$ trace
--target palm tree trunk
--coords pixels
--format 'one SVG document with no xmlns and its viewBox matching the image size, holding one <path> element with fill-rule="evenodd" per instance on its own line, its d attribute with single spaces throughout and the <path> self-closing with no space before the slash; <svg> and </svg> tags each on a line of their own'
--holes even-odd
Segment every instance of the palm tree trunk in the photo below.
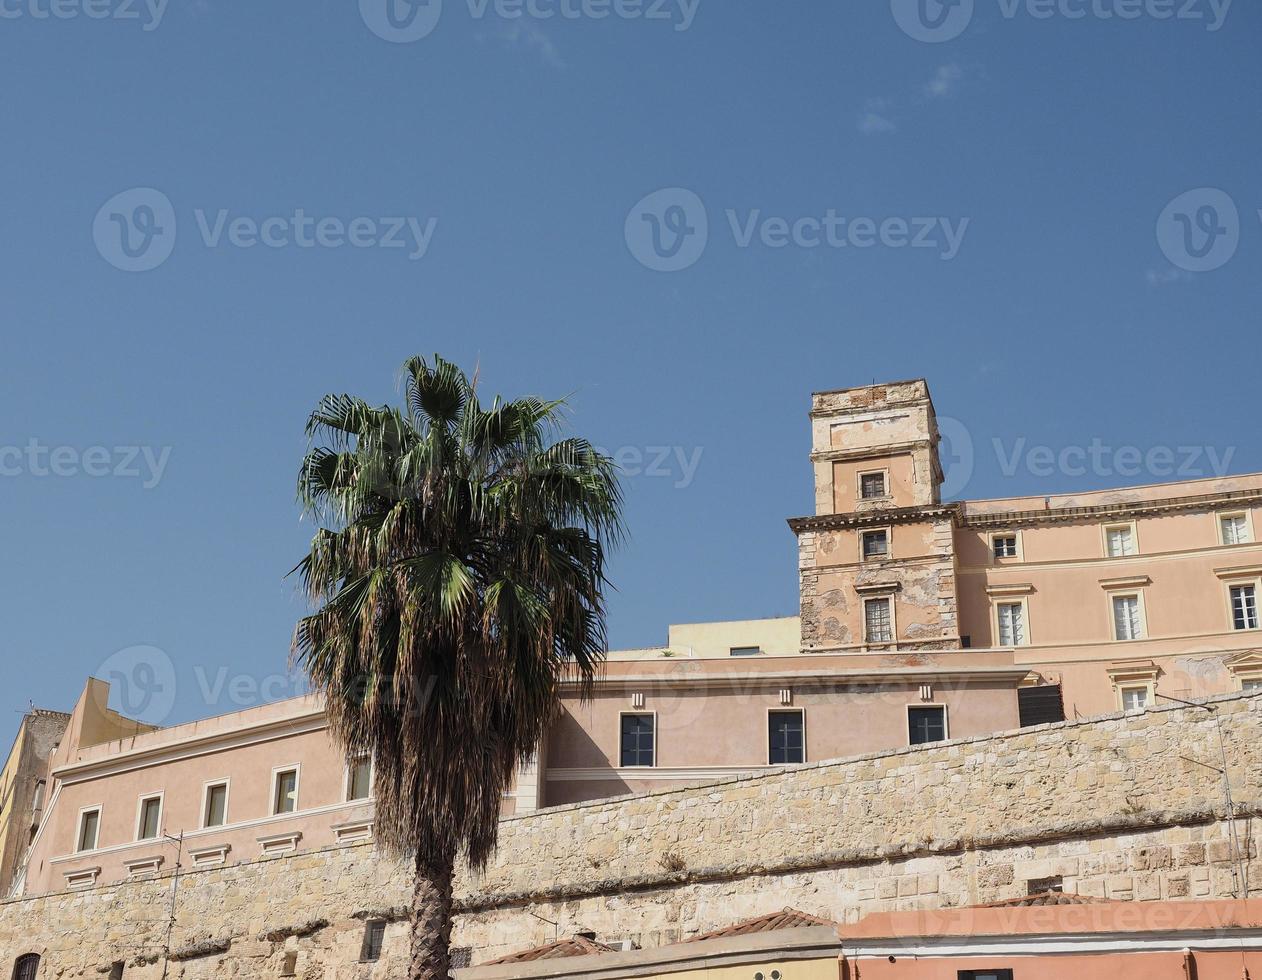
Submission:
<svg viewBox="0 0 1262 980">
<path fill-rule="evenodd" d="M 450 980 L 450 953 L 449 948 L 452 923 L 453 893 L 453 860 L 428 860 L 417 855 L 413 894 L 410 914 L 411 932 L 409 980 Z"/>
</svg>

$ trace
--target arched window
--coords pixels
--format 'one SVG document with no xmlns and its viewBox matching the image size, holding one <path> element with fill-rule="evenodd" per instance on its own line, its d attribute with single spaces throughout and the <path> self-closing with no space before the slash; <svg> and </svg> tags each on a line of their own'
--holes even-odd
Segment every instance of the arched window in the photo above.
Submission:
<svg viewBox="0 0 1262 980">
<path fill-rule="evenodd" d="M 21 956 L 16 961 L 13 974 L 13 980 L 35 980 L 39 969 L 40 961 L 39 955 L 34 953 Z"/>
</svg>

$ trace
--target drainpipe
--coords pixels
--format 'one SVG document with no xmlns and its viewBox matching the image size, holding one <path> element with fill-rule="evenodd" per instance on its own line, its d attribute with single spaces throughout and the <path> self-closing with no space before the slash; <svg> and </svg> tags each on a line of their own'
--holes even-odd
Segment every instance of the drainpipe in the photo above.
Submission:
<svg viewBox="0 0 1262 980">
<path fill-rule="evenodd" d="M 1198 977 L 1197 966 L 1194 955 L 1190 948 L 1183 949 L 1183 965 L 1185 980 L 1197 980 Z"/>
</svg>

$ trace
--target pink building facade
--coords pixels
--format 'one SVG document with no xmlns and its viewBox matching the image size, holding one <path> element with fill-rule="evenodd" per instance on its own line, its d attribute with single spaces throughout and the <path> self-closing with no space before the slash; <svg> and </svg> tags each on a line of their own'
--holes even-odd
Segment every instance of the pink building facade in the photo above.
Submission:
<svg viewBox="0 0 1262 980">
<path fill-rule="evenodd" d="M 1262 691 L 1257 592 L 1262 585 L 1262 547 L 1253 542 L 1262 500 L 1262 475 L 1049 498 L 943 502 L 937 423 L 926 383 L 915 381 L 814 395 L 811 415 L 816 514 L 789 521 L 799 545 L 801 616 L 672 626 L 664 647 L 612 652 L 592 700 L 582 704 L 571 689 L 534 765 L 524 768 L 502 806 L 511 813 L 912 745 L 991 733 L 1049 721 L 1145 708 L 1163 695 L 1187 699 L 1230 691 Z M 347 758 L 330 740 L 319 700 L 299 698 L 155 731 L 108 711 L 108 685 L 90 681 L 49 764 L 38 830 L 4 893 L 29 896 L 169 872 L 176 863 L 198 867 L 249 861 L 368 838 L 372 831 L 372 764 L 369 758 Z"/>
</svg>

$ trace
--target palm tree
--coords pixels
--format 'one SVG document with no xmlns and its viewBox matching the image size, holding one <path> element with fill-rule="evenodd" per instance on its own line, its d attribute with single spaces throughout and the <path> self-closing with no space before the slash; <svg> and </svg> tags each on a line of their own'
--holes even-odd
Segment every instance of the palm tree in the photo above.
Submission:
<svg viewBox="0 0 1262 980">
<path fill-rule="evenodd" d="M 613 463 L 581 438 L 554 438 L 564 402 L 532 398 L 481 405 L 472 381 L 454 364 L 417 357 L 405 362 L 406 406 L 376 408 L 349 394 L 324 397 L 306 424 L 313 446 L 302 463 L 298 484 L 300 503 L 320 527 L 297 570 L 314 611 L 297 623 L 293 654 L 324 698 L 332 734 L 351 759 L 373 753 L 376 840 L 388 855 L 412 861 L 415 871 L 411 913 L 411 979 L 448 978 L 454 871 L 461 856 L 475 869 L 484 868 L 496 845 L 501 802 L 520 765 L 533 759 L 545 730 L 559 710 L 559 684 L 574 678 L 587 698 L 605 653 L 604 595 L 606 549 L 621 538 L 621 494 Z"/>
</svg>

